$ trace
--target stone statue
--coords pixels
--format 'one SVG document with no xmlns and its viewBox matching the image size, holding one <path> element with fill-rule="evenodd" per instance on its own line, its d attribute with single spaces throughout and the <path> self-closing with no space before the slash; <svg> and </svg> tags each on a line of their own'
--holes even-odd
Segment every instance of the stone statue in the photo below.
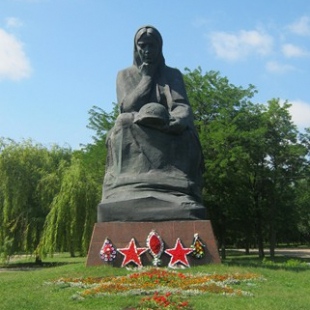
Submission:
<svg viewBox="0 0 310 310">
<path fill-rule="evenodd" d="M 108 151 L 106 170 L 103 186 L 103 195 L 102 200 L 98 207 L 98 222 L 121 221 L 143 221 L 190 220 L 205 219 L 206 215 L 205 207 L 201 203 L 202 176 L 203 162 L 201 148 L 197 133 L 194 127 L 192 111 L 188 101 L 182 75 L 179 70 L 166 66 L 162 52 L 163 40 L 158 30 L 151 26 L 144 26 L 137 30 L 134 39 L 134 60 L 132 66 L 119 72 L 117 78 L 117 97 L 120 113 L 114 126 L 108 134 L 106 143 Z"/>
</svg>

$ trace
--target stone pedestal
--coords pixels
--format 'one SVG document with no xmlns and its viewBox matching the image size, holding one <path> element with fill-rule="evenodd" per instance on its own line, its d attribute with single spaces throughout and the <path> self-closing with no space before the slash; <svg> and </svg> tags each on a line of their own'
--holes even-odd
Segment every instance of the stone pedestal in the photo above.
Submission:
<svg viewBox="0 0 310 310">
<path fill-rule="evenodd" d="M 131 239 L 135 239 L 137 247 L 146 247 L 146 241 L 150 232 L 154 230 L 160 235 L 164 243 L 164 249 L 174 248 L 177 239 L 179 237 L 184 247 L 190 247 L 193 241 L 196 232 L 205 246 L 205 255 L 202 259 L 193 258 L 190 254 L 187 256 L 190 266 L 203 265 L 213 263 L 220 263 L 220 259 L 210 220 L 195 220 L 193 221 L 173 221 L 151 222 L 106 222 L 96 223 L 94 227 L 86 264 L 88 266 L 96 266 L 112 263 L 106 263 L 101 260 L 99 253 L 105 239 L 108 237 L 116 249 L 127 247 Z M 152 265 L 153 257 L 148 252 L 140 256 L 143 266 Z M 124 258 L 122 254 L 118 253 L 112 265 L 116 267 L 120 267 Z M 163 267 L 167 267 L 171 257 L 164 252 L 161 257 Z"/>
</svg>

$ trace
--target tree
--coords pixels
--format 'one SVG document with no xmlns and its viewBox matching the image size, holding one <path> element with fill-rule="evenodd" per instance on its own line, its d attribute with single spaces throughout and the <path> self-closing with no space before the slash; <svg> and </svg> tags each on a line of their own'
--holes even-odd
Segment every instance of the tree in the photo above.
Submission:
<svg viewBox="0 0 310 310">
<path fill-rule="evenodd" d="M 231 238 L 237 224 L 234 215 L 240 204 L 245 205 L 244 196 L 240 195 L 243 191 L 240 166 L 242 163 L 242 158 L 248 156 L 244 153 L 240 143 L 240 109 L 245 110 L 250 98 L 256 93 L 254 86 L 250 85 L 247 90 L 230 84 L 227 78 L 221 77 L 218 72 L 211 71 L 203 75 L 200 67 L 193 71 L 186 69 L 187 73 L 184 78 L 188 94 L 193 110 L 195 121 L 200 138 L 205 159 L 204 188 L 204 200 L 210 215 L 219 244 L 222 251 L 222 258 L 225 258 L 226 241 Z"/>
<path fill-rule="evenodd" d="M 310 164 L 309 160 L 310 150 L 310 127 L 306 128 L 304 133 L 301 133 L 299 138 L 302 144 L 305 148 L 307 153 L 305 158 L 307 159 L 305 163 L 303 172 L 300 178 L 296 181 L 298 181 L 296 188 L 296 201 L 297 215 L 298 213 L 297 220 L 297 224 L 298 230 L 304 240 L 310 245 L 310 186 L 309 182 L 310 178 Z"/>
<path fill-rule="evenodd" d="M 113 103 L 113 108 L 111 112 L 109 113 L 97 106 L 93 106 L 88 112 L 89 116 L 89 123 L 86 127 L 94 131 L 95 131 L 95 135 L 93 137 L 94 142 L 103 141 L 105 140 L 106 134 L 113 126 L 117 117 L 119 113 L 119 109 L 117 105 L 118 104 Z"/>
<path fill-rule="evenodd" d="M 296 180 L 302 172 L 303 166 L 305 160 L 306 150 L 297 139 L 298 133 L 296 126 L 292 123 L 291 116 L 288 110 L 290 106 L 288 102 L 281 104 L 279 99 L 273 99 L 268 102 L 268 108 L 264 115 L 266 127 L 266 145 L 267 149 L 266 166 L 268 170 L 268 180 L 269 188 L 268 199 L 266 199 L 267 208 L 266 211 L 266 223 L 269 229 L 269 233 L 270 254 L 273 258 L 276 244 L 276 235 L 280 228 L 284 226 L 289 226 L 290 221 L 294 219 L 294 187 Z"/>
<path fill-rule="evenodd" d="M 45 218 L 49 211 L 49 206 L 55 193 L 58 191 L 59 181 L 55 172 L 58 166 L 70 159 L 71 150 L 67 149 L 61 149 L 55 146 L 51 151 L 39 144 L 35 144 L 31 141 L 25 141 L 21 143 L 17 143 L 11 140 L 7 141 L 1 140 L 0 167 L 0 212 L 1 216 L 0 239 L 0 247 L 5 258 L 15 253 L 20 252 L 32 254 L 36 252 L 40 239 L 44 224 Z"/>
<path fill-rule="evenodd" d="M 96 206 L 98 203 L 100 195 L 98 192 L 98 187 L 91 175 L 85 168 L 78 158 L 73 158 L 71 165 L 65 171 L 62 178 L 60 191 L 54 198 L 51 206 L 51 210 L 48 215 L 45 222 L 43 236 L 41 242 L 41 252 L 52 254 L 56 251 L 69 251 L 71 256 L 75 256 L 75 252 L 79 251 L 80 255 L 85 255 L 87 252 L 93 225 L 96 219 Z"/>
<path fill-rule="evenodd" d="M 89 123 L 87 127 L 95 132 L 92 143 L 85 145 L 81 150 L 73 152 L 73 158 L 70 166 L 66 168 L 62 176 L 60 190 L 55 196 L 51 205 L 51 210 L 46 219 L 43 236 L 41 242 L 41 252 L 52 254 L 56 251 L 69 251 L 73 257 L 77 251 L 84 256 L 87 252 L 94 223 L 96 222 L 96 207 L 100 201 L 106 156 L 105 140 L 107 132 L 111 129 L 118 114 L 118 110 L 115 104 L 112 111 L 109 113 L 98 107 L 94 106 L 89 112 Z"/>
<path fill-rule="evenodd" d="M 250 101 L 256 92 L 255 88 L 252 84 L 246 89 L 230 84 L 227 78 L 221 77 L 218 72 L 210 71 L 203 75 L 201 68 L 191 71 L 187 69 L 184 77 L 200 138 L 205 159 L 204 188 L 204 201 L 209 212 L 222 253 L 224 259 L 226 243 L 243 243 L 248 251 L 250 243 L 255 243 L 259 249 L 259 256 L 264 258 L 264 241 L 269 241 L 271 254 L 273 256 L 276 243 L 276 236 L 279 231 L 284 231 L 288 226 L 292 227 L 294 216 L 295 181 L 302 171 L 305 158 L 305 148 L 297 139 L 298 130 L 291 120 L 288 103 L 280 104 L 279 98 L 268 101 L 268 105 L 254 104 Z"/>
</svg>

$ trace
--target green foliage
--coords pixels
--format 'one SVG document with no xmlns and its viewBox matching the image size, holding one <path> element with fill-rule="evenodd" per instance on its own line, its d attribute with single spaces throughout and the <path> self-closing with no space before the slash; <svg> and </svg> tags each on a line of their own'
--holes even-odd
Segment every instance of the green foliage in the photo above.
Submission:
<svg viewBox="0 0 310 310">
<path fill-rule="evenodd" d="M 303 179 L 299 181 L 297 190 L 296 201 L 297 210 L 298 214 L 297 221 L 298 229 L 302 235 L 304 241 L 310 244 L 310 190 L 309 179 Z"/>
<path fill-rule="evenodd" d="M 307 153 L 306 156 L 307 160 L 305 166 L 301 175 L 302 176 L 298 181 L 298 185 L 296 188 L 296 200 L 297 218 L 298 228 L 302 236 L 303 240 L 310 244 L 310 182 L 309 184 L 310 176 L 310 164 L 309 160 L 310 150 L 310 128 L 306 128 L 304 133 L 300 135 L 300 140 L 302 144 L 305 148 Z"/>
<path fill-rule="evenodd" d="M 249 98 L 252 98 L 257 91 L 254 86 L 250 84 L 248 88 L 244 89 L 241 87 L 237 87 L 230 83 L 227 77 L 221 77 L 219 72 L 215 71 L 210 71 L 204 74 L 203 75 L 201 67 L 199 67 L 192 71 L 186 67 L 185 72 L 184 79 L 189 99 L 193 109 L 194 115 L 197 125 L 206 124 L 210 123 L 212 120 L 221 118 L 222 114 L 233 113 L 240 107 L 247 103 Z"/>
<path fill-rule="evenodd" d="M 52 254 L 56 251 L 69 251 L 73 257 L 77 251 L 82 255 L 87 252 L 93 227 L 96 220 L 96 206 L 100 200 L 106 153 L 105 142 L 105 136 L 107 132 L 113 125 L 118 113 L 116 105 L 115 104 L 113 110 L 110 114 L 97 107 L 93 107 L 89 112 L 90 116 L 88 127 L 96 132 L 94 143 L 84 146 L 81 150 L 72 152 L 71 149 L 61 148 L 56 145 L 48 149 L 39 144 L 28 141 L 20 143 L 7 139 L 0 139 L 0 254 L 4 260 L 16 253 Z"/>
<path fill-rule="evenodd" d="M 93 179 L 97 184 L 100 189 L 101 190 L 104 173 L 105 163 L 107 152 L 105 145 L 105 139 L 99 139 L 93 144 L 89 144 L 81 150 L 74 153 L 75 158 L 79 158 L 80 162 L 84 164 L 83 165 L 87 171 L 87 173 L 91 175 Z"/>
<path fill-rule="evenodd" d="M 252 243 L 260 248 L 260 256 L 263 256 L 263 242 L 268 240 L 272 251 L 275 246 L 277 234 L 288 232 L 296 226 L 295 217 L 296 213 L 294 201 L 296 193 L 296 180 L 304 170 L 306 150 L 297 138 L 298 134 L 296 127 L 292 122 L 289 112 L 290 105 L 286 102 L 281 104 L 279 99 L 272 99 L 266 105 L 255 104 L 250 101 L 256 92 L 255 86 L 251 85 L 246 89 L 232 85 L 226 77 L 221 77 L 218 72 L 211 71 L 203 74 L 200 67 L 191 72 L 188 68 L 184 77 L 193 111 L 205 158 L 204 189 L 204 200 L 214 227 L 224 258 L 226 244 L 238 241 L 240 245 L 247 247 Z"/>
<path fill-rule="evenodd" d="M 2 146 L 0 156 L 0 217 L 1 221 L 0 232 L 0 246 L 4 256 L 19 252 L 31 253 L 35 252 L 39 243 L 46 215 L 48 214 L 50 204 L 55 194 L 59 189 L 59 178 L 57 174 L 58 167 L 65 164 L 70 158 L 71 150 L 61 149 L 55 146 L 50 151 L 41 145 L 32 143 L 32 141 L 27 141 L 20 143 L 2 140 Z"/>
<path fill-rule="evenodd" d="M 201 142 L 205 159 L 205 171 L 204 178 L 205 182 L 204 191 L 204 196 L 205 204 L 209 212 L 218 239 L 221 247 L 224 248 L 228 234 L 232 237 L 231 232 L 236 231 L 236 227 L 240 226 L 240 217 L 246 218 L 250 215 L 246 207 L 249 203 L 249 198 L 244 195 L 246 187 L 245 178 L 246 168 L 245 163 L 249 156 L 243 147 L 245 139 L 249 139 L 247 133 L 251 131 L 248 126 L 249 116 L 253 116 L 249 109 L 254 109 L 249 100 L 256 92 L 255 88 L 251 85 L 246 89 L 230 84 L 226 77 L 221 77 L 218 72 L 210 71 L 203 75 L 200 67 L 193 71 L 187 70 L 185 78 L 189 99 L 193 108 L 197 127 Z"/>
<path fill-rule="evenodd" d="M 112 128 L 117 117 L 119 113 L 119 111 L 118 107 L 114 102 L 113 106 L 113 110 L 109 113 L 97 106 L 93 106 L 89 111 L 89 123 L 86 127 L 92 130 L 96 133 L 93 137 L 95 143 L 99 141 L 100 140 L 104 140 L 107 132 L 108 131 Z"/>
<path fill-rule="evenodd" d="M 112 127 L 118 114 L 117 106 L 114 105 L 112 112 L 108 113 L 100 108 L 95 106 L 90 109 L 89 114 L 90 115 L 88 128 L 95 131 L 94 139 L 94 143 L 86 145 L 79 151 L 75 151 L 73 155 L 73 159 L 70 166 L 66 168 L 62 176 L 60 189 L 55 196 L 51 205 L 51 210 L 46 219 L 43 236 L 40 247 L 40 252 L 52 254 L 56 251 L 69 251 L 73 257 L 77 251 L 81 255 L 85 255 L 87 252 L 94 223 L 96 222 L 96 207 L 100 201 L 106 154 L 105 141 L 106 134 Z"/>
<path fill-rule="evenodd" d="M 8 265 L 11 256 L 14 254 L 13 247 L 13 238 L 9 238 L 8 236 L 4 236 L 3 241 L 2 239 L 2 243 L 0 246 L 0 258 L 2 258 L 2 261 L 7 263 Z"/>
<path fill-rule="evenodd" d="M 46 219 L 41 247 L 42 252 L 53 254 L 56 251 L 69 251 L 73 257 L 78 250 L 84 256 L 87 252 L 92 230 L 96 217 L 96 206 L 99 200 L 98 186 L 91 176 L 87 171 L 79 159 L 73 158 L 71 165 L 66 169 L 62 178 L 61 187 L 59 193 L 55 196 L 51 205 L 51 210 Z"/>
</svg>

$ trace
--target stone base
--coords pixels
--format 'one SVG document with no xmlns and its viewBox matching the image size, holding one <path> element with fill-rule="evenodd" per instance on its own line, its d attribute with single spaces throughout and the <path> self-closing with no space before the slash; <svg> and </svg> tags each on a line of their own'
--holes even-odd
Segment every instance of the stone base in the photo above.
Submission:
<svg viewBox="0 0 310 310">
<path fill-rule="evenodd" d="M 160 235 L 164 243 L 164 250 L 174 247 L 177 239 L 179 237 L 184 247 L 190 247 L 193 241 L 196 232 L 205 246 L 205 255 L 202 259 L 193 258 L 190 254 L 187 256 L 190 266 L 203 265 L 213 263 L 220 263 L 220 259 L 210 220 L 197 220 L 195 221 L 175 221 L 153 222 L 103 222 L 95 224 L 87 258 L 86 266 L 94 266 L 111 264 L 116 267 L 120 267 L 122 263 L 124 256 L 118 252 L 116 258 L 113 263 L 107 263 L 100 259 L 99 253 L 105 239 L 108 237 L 116 249 L 127 247 L 131 239 L 135 239 L 137 247 L 146 247 L 146 240 L 150 232 L 154 230 Z M 152 265 L 153 258 L 149 252 L 144 253 L 146 254 L 141 255 L 141 259 L 143 266 Z M 171 257 L 164 252 L 161 257 L 162 266 L 167 267 Z"/>
</svg>

